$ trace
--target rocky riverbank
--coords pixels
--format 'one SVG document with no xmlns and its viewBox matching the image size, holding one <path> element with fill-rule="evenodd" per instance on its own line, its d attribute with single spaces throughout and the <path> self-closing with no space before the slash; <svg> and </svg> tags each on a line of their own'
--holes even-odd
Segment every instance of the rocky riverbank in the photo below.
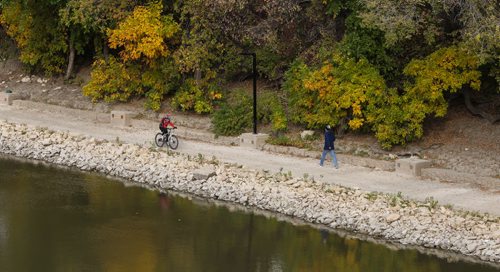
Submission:
<svg viewBox="0 0 500 272">
<path fill-rule="evenodd" d="M 440 206 L 432 198 L 423 203 L 414 202 L 399 195 L 387 195 L 372 193 L 316 182 L 306 175 L 302 177 L 293 177 L 288 173 L 269 174 L 263 171 L 256 171 L 239 166 L 220 162 L 215 158 L 206 158 L 202 156 L 188 156 L 151 146 L 142 146 L 116 142 L 103 141 L 66 132 L 59 132 L 41 128 L 34 128 L 0 121 L 0 153 L 48 162 L 118 177 L 164 189 L 190 193 L 204 197 L 237 203 L 284 214 L 329 227 L 345 229 L 401 243 L 448 250 L 471 256 L 490 262 L 500 263 L 500 218 L 491 216 L 454 210 L 450 207 Z M 204 176 L 195 174 L 201 169 L 208 174 Z"/>
</svg>

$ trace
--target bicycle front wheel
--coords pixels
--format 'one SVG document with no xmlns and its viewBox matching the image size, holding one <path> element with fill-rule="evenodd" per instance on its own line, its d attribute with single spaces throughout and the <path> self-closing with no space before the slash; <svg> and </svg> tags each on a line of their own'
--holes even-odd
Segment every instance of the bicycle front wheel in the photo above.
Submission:
<svg viewBox="0 0 500 272">
<path fill-rule="evenodd" d="M 168 143 L 169 147 L 174 150 L 177 149 L 178 145 L 179 144 L 178 139 L 175 135 L 171 135 L 169 138 Z"/>
<path fill-rule="evenodd" d="M 165 143 L 163 138 L 164 138 L 162 133 L 157 133 L 155 137 L 155 144 L 159 147 L 163 147 L 163 146 Z"/>
</svg>

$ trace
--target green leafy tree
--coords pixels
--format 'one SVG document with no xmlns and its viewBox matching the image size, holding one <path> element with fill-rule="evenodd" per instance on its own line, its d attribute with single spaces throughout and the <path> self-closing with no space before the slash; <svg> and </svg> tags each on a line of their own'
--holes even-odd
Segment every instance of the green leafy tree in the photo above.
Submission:
<svg viewBox="0 0 500 272">
<path fill-rule="evenodd" d="M 67 32 L 69 37 L 69 50 L 68 63 L 66 71 L 65 79 L 69 78 L 73 72 L 74 62 L 77 55 L 81 55 L 85 53 L 85 49 L 93 42 L 96 51 L 102 50 L 106 58 L 107 56 L 107 46 L 104 41 L 106 38 L 106 33 L 109 28 L 114 28 L 119 21 L 123 20 L 137 3 L 133 0 L 106 1 L 90 0 L 69 0 L 64 7 L 59 10 L 60 20 Z"/>
<path fill-rule="evenodd" d="M 481 63 L 498 62 L 498 53 L 500 41 L 500 30 L 498 26 L 500 22 L 500 15 L 497 2 L 489 0 L 484 1 L 480 0 L 407 0 L 403 1 L 393 0 L 386 1 L 366 0 L 361 0 L 366 7 L 361 14 L 363 21 L 367 26 L 377 28 L 384 31 L 387 44 L 392 45 L 406 41 L 411 41 L 414 45 L 424 41 L 428 44 L 443 44 L 447 46 L 454 43 L 461 42 L 467 44 L 467 51 L 477 56 Z"/>
<path fill-rule="evenodd" d="M 287 99 L 289 104 L 288 113 L 289 118 L 293 123 L 302 124 L 306 123 L 303 117 L 307 114 L 317 101 L 313 95 L 311 95 L 304 85 L 304 81 L 311 76 L 312 69 L 301 60 L 296 60 L 285 74 L 285 81 L 283 87 L 287 94 Z"/>
<path fill-rule="evenodd" d="M 42 71 L 48 74 L 57 74 L 62 72 L 65 61 L 65 54 L 67 50 L 66 36 L 59 23 L 57 11 L 64 1 L 53 0 L 51 1 L 38 1 L 28 0 L 26 1 L 2 1 L 2 8 L 0 16 L 0 22 L 8 34 L 15 42 L 20 51 L 20 60 L 28 67 L 30 71 Z"/>
<path fill-rule="evenodd" d="M 261 77 L 273 80 L 280 80 L 290 64 L 298 55 L 314 46 L 321 38 L 332 34 L 331 18 L 324 16 L 323 5 L 319 0 L 307 2 L 301 2 L 293 0 L 274 0 L 263 2 L 246 0 L 226 1 L 206 1 L 197 0 L 187 3 L 189 15 L 193 15 L 189 21 L 189 27 L 196 28 L 206 33 L 205 28 L 220 42 L 224 44 L 225 48 L 210 52 L 213 54 L 222 50 L 228 57 L 223 59 L 232 63 L 241 62 L 237 56 L 240 51 L 252 51 L 257 53 L 259 60 L 258 69 Z M 230 47 L 237 47 L 237 51 L 232 50 L 226 51 Z M 191 35 L 191 39 L 196 39 L 196 35 Z M 202 28 L 195 26 L 200 22 Z"/>
<path fill-rule="evenodd" d="M 344 54 L 355 59 L 365 58 L 379 70 L 382 76 L 389 81 L 396 81 L 401 74 L 398 70 L 398 64 L 395 60 L 395 54 L 398 48 L 388 48 L 384 47 L 385 41 L 384 33 L 378 29 L 368 28 L 362 25 L 361 18 L 359 18 L 355 13 L 346 18 L 346 33 L 339 45 L 339 50 Z"/>
<path fill-rule="evenodd" d="M 363 20 L 366 25 L 380 29 L 385 32 L 385 39 L 388 46 L 393 45 L 404 40 L 410 40 L 415 37 L 422 38 L 422 40 L 430 44 L 434 43 L 439 35 L 443 34 L 442 26 L 440 25 L 441 21 L 438 16 L 441 10 L 433 7 L 430 2 L 434 0 L 407 0 L 403 1 L 391 0 L 385 1 L 365 0 L 361 0 L 364 4 L 366 8 L 361 14 Z"/>
<path fill-rule="evenodd" d="M 183 27 L 182 32 L 182 42 L 173 55 L 175 62 L 184 78 L 188 78 L 182 85 L 171 102 L 173 106 L 184 111 L 193 111 L 197 113 L 209 113 L 213 111 L 213 104 L 222 98 L 221 88 L 220 87 L 227 73 L 232 73 L 238 65 L 239 60 L 238 49 L 224 39 L 224 35 L 216 29 L 208 27 L 206 11 L 203 7 L 203 1 L 190 1 L 185 3 L 179 8 L 180 16 L 180 23 Z"/>
</svg>

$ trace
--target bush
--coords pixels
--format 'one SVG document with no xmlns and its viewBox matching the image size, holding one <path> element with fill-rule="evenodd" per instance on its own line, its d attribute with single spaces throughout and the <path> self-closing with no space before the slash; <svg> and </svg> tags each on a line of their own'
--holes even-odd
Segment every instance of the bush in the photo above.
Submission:
<svg viewBox="0 0 500 272">
<path fill-rule="evenodd" d="M 310 108 L 314 102 L 312 98 L 308 93 L 304 85 L 304 82 L 306 78 L 310 77 L 311 70 L 305 63 L 300 60 L 298 60 L 293 63 L 289 69 L 285 74 L 285 80 L 283 88 L 286 92 L 288 100 L 289 106 L 288 111 L 288 115 L 290 119 L 293 123 L 300 124 L 304 124 L 305 122 L 303 117 L 308 113 Z"/>
<path fill-rule="evenodd" d="M 284 135 L 280 135 L 275 137 L 271 136 L 266 142 L 272 144 L 272 145 L 289 146 L 300 148 L 305 148 L 311 145 L 307 143 L 307 142 L 299 138 L 291 138 Z"/>
<path fill-rule="evenodd" d="M 340 124 L 342 120 L 348 120 L 349 127 L 354 130 L 361 129 L 365 124 L 367 112 L 365 110 L 371 105 L 381 105 L 382 94 L 386 88 L 384 79 L 379 74 L 377 70 L 364 57 L 358 61 L 335 54 L 331 59 L 316 70 L 311 69 L 303 63 L 299 62 L 295 63 L 287 73 L 285 88 L 288 94 L 291 112 L 293 120 L 299 123 L 305 123 L 308 128 L 318 128 L 329 124 L 334 125 Z"/>
<path fill-rule="evenodd" d="M 111 55 L 107 62 L 103 59 L 99 59 L 94 62 L 90 81 L 87 85 L 83 87 L 83 94 L 90 97 L 94 102 L 101 100 L 108 102 L 113 102 L 117 101 L 126 102 L 131 98 L 144 96 L 147 98 L 145 107 L 156 111 L 160 109 L 161 103 L 165 94 L 175 89 L 178 84 L 179 79 L 179 75 L 171 59 L 169 58 L 159 60 L 150 66 L 144 67 L 141 65 L 133 63 L 123 63 Z"/>
<path fill-rule="evenodd" d="M 386 90 L 384 107 L 371 107 L 368 121 L 372 126 L 378 140 L 384 148 L 389 148 L 395 145 L 404 145 L 423 136 L 423 125 L 425 118 L 429 116 L 442 117 L 446 115 L 448 104 L 445 94 L 457 92 L 465 86 L 469 86 L 476 90 L 480 90 L 480 73 L 478 69 L 478 59 L 457 46 L 440 49 L 421 60 L 413 60 L 406 66 L 404 73 L 412 78 L 412 82 L 407 82 L 403 95 L 398 95 L 397 90 Z"/>
<path fill-rule="evenodd" d="M 282 104 L 276 92 L 263 92 L 258 99 L 258 104 L 257 108 L 258 119 L 261 123 L 266 124 L 271 123 L 273 132 L 282 132 L 287 130 L 287 118 Z"/>
<path fill-rule="evenodd" d="M 178 91 L 172 101 L 172 106 L 179 109 L 183 111 L 194 111 L 199 114 L 210 113 L 213 111 L 213 103 L 218 100 L 222 98 L 222 94 L 218 89 L 215 83 L 198 83 L 193 79 L 187 79 Z"/>
<path fill-rule="evenodd" d="M 241 90 L 239 90 L 232 93 L 228 100 L 221 104 L 220 109 L 214 112 L 212 118 L 212 122 L 214 126 L 214 133 L 218 135 L 232 136 L 240 134 L 252 124 L 252 110 L 248 110 L 252 108 L 252 101 L 251 97 Z"/>
<path fill-rule="evenodd" d="M 140 83 L 140 71 L 138 67 L 134 65 L 127 65 L 119 61 L 111 55 L 107 63 L 104 59 L 99 59 L 94 62 L 91 74 L 91 79 L 87 85 L 83 87 L 83 94 L 90 97 L 95 102 L 101 100 L 108 102 L 120 101 L 125 102 L 133 96 L 136 95 L 141 95 L 145 92 Z"/>
<path fill-rule="evenodd" d="M 233 90 L 230 94 L 227 100 L 221 103 L 219 109 L 213 114 L 212 122 L 214 125 L 214 132 L 219 135 L 237 135 L 241 133 L 252 125 L 253 115 L 253 99 L 248 93 L 243 90 Z M 272 124 L 272 130 L 277 133 L 285 131 L 287 128 L 287 120 L 284 109 L 278 97 L 275 92 L 264 92 L 258 95 L 257 116 L 258 121 L 263 124 Z"/>
<path fill-rule="evenodd" d="M 166 94 L 175 90 L 179 87 L 180 75 L 174 63 L 172 57 L 158 60 L 145 70 L 141 77 L 142 81 L 141 80 L 142 85 L 145 90 L 145 96 L 147 99 L 145 107 L 156 111 L 160 109 L 163 100 L 165 95 Z"/>
</svg>

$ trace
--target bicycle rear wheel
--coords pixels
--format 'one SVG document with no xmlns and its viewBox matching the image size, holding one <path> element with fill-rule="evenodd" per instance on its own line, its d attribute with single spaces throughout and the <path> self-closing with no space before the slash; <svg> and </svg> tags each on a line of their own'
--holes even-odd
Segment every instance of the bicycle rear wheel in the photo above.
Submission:
<svg viewBox="0 0 500 272">
<path fill-rule="evenodd" d="M 176 148 L 177 150 L 178 144 L 179 144 L 178 139 L 175 135 L 171 135 L 169 138 L 168 143 L 167 143 L 171 149 L 175 150 Z"/>
<path fill-rule="evenodd" d="M 159 147 L 163 147 L 165 143 L 164 140 L 163 134 L 161 133 L 157 133 L 155 137 L 155 144 Z"/>
</svg>

